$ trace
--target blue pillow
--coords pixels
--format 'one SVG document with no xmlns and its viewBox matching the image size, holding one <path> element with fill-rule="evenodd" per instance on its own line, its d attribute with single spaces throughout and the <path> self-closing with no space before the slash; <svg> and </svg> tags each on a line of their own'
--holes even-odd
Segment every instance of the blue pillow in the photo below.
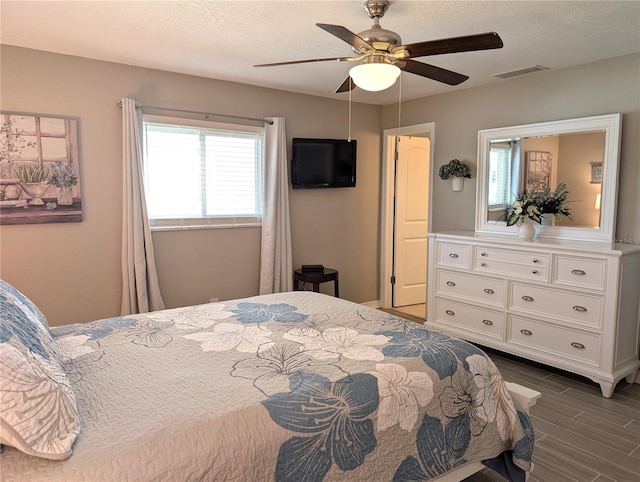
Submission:
<svg viewBox="0 0 640 482">
<path fill-rule="evenodd" d="M 68 458 L 72 452 L 72 446 L 80 429 L 76 400 L 63 367 L 56 343 L 50 335 L 44 315 L 30 300 L 7 282 L 0 280 L 0 368 L 0 443 L 14 447 L 30 455 L 57 460 Z M 43 412 L 52 415 L 44 419 L 38 418 Z"/>
</svg>

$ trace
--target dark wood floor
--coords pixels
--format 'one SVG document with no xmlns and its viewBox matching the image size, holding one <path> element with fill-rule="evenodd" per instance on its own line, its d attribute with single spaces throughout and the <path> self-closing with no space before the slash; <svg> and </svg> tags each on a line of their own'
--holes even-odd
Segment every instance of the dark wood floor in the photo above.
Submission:
<svg viewBox="0 0 640 482">
<path fill-rule="evenodd" d="M 619 383 L 611 399 L 602 398 L 599 386 L 587 379 L 489 349 L 483 347 L 500 370 L 505 380 L 523 385 L 541 392 L 542 396 L 531 410 L 531 417 L 536 437 L 534 453 L 534 469 L 528 480 L 535 482 L 607 481 L 640 482 L 640 384 L 627 384 L 624 380 Z M 504 481 L 488 468 L 468 478 L 464 482 Z M 398 313 L 394 313 L 407 318 L 411 317 Z"/>
</svg>

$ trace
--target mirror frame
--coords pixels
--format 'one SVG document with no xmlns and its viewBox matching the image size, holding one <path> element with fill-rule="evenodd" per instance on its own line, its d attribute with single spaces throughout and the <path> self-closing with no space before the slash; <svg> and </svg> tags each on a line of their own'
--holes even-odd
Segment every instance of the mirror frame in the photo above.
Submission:
<svg viewBox="0 0 640 482">
<path fill-rule="evenodd" d="M 597 242 L 613 242 L 615 231 L 620 147 L 621 137 L 621 113 L 603 115 L 489 129 L 478 131 L 478 156 L 476 198 L 476 233 L 512 235 L 517 237 L 517 226 L 506 227 L 506 221 L 489 221 L 487 215 L 488 191 L 486 184 L 488 177 L 490 141 L 494 140 L 518 137 L 528 137 L 605 130 L 605 141 L 601 193 L 600 227 L 536 226 L 536 237 L 578 240 Z"/>
</svg>

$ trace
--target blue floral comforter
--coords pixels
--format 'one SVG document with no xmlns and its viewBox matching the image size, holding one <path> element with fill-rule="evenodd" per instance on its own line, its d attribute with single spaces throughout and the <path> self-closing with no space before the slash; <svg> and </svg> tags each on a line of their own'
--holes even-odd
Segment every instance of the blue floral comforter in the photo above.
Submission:
<svg viewBox="0 0 640 482">
<path fill-rule="evenodd" d="M 37 459 L 9 449 L 2 456 L 3 477 L 25 480 L 267 480 L 290 481 L 353 480 L 380 481 L 428 480 L 470 462 L 491 459 L 507 452 L 514 467 L 529 471 L 533 444 L 533 431 L 527 415 L 516 410 L 495 365 L 482 351 L 470 344 L 427 329 L 418 324 L 350 302 L 314 293 L 292 292 L 183 308 L 52 328 L 77 400 L 82 430 L 75 443 L 72 457 L 64 461 Z"/>
</svg>

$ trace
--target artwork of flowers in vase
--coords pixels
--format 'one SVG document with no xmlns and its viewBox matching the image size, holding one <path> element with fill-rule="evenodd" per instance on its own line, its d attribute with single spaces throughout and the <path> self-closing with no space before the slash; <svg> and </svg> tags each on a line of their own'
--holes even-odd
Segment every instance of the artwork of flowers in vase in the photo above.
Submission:
<svg viewBox="0 0 640 482">
<path fill-rule="evenodd" d="M 78 119 L 45 115 L 0 112 L 0 225 L 78 222 L 82 221 L 82 208 L 79 169 L 78 142 Z"/>
</svg>

